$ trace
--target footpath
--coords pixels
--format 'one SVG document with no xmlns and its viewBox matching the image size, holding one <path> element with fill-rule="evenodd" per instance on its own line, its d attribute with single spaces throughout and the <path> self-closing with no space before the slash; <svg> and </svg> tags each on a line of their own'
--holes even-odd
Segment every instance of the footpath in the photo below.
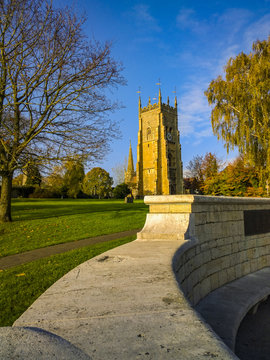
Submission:
<svg viewBox="0 0 270 360">
<path fill-rule="evenodd" d="M 75 249 L 81 248 L 87 246 L 118 239 L 129 236 L 136 235 L 140 229 L 126 231 L 95 237 L 89 238 L 71 242 L 50 246 L 29 251 L 18 254 L 8 256 L 0 258 L 0 269 L 4 270 L 8 268 L 20 265 L 53 255 L 59 254 Z"/>
</svg>

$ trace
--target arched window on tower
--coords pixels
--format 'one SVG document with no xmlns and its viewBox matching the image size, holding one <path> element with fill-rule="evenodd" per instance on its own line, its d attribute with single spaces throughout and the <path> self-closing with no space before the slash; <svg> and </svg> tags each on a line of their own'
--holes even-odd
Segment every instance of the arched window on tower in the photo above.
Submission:
<svg viewBox="0 0 270 360">
<path fill-rule="evenodd" d="M 147 139 L 148 141 L 151 140 L 152 134 L 151 133 L 151 129 L 149 126 L 147 129 Z"/>
</svg>

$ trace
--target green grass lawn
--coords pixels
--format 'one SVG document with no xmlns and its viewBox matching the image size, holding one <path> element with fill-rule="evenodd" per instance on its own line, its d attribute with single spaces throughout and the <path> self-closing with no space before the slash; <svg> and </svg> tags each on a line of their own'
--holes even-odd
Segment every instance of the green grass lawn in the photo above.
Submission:
<svg viewBox="0 0 270 360">
<path fill-rule="evenodd" d="M 136 201 L 132 204 L 125 204 L 123 200 L 93 200 L 85 199 L 81 200 L 59 199 L 48 200 L 44 199 L 17 199 L 12 202 L 13 223 L 0 224 L 0 257 L 25 251 L 95 236 L 114 233 L 143 227 L 148 209 L 142 201 Z M 9 326 L 50 286 L 67 272 L 81 263 L 112 248 L 134 240 L 136 236 L 132 236 L 89 246 L 39 260 L 5 270 L 0 270 L 0 326 Z"/>
<path fill-rule="evenodd" d="M 73 250 L 60 255 L 56 255 L 29 263 L 24 265 L 17 266 L 10 269 L 0 271 L 0 326 L 10 326 L 34 301 L 38 297 L 50 286 L 67 272 L 81 263 L 110 249 L 128 242 L 134 240 L 136 236 L 133 236 L 98 244 L 93 245 L 80 249 Z"/>
<path fill-rule="evenodd" d="M 124 231 L 143 227 L 148 209 L 142 200 L 137 200 L 132 204 L 125 204 L 123 200 L 104 200 L 82 199 L 16 199 L 12 201 L 12 209 L 13 223 L 0 224 L 0 257 L 61 243 L 69 242 L 91 237 Z"/>
</svg>

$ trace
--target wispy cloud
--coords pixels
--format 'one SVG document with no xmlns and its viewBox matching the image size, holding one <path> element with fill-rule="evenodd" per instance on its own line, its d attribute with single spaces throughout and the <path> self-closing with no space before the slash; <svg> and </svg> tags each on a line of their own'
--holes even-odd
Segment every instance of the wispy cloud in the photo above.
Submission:
<svg viewBox="0 0 270 360">
<path fill-rule="evenodd" d="M 225 11 L 219 16 L 214 20 L 216 20 L 213 24 L 214 28 L 215 28 L 217 33 L 221 33 L 224 38 L 224 44 L 231 44 L 235 42 L 239 37 L 244 28 L 251 22 L 253 14 L 249 10 L 245 9 L 237 8 L 230 8 Z"/>
<path fill-rule="evenodd" d="M 203 138 L 211 136 L 212 134 L 210 119 L 210 112 L 211 110 L 208 105 L 207 100 L 204 93 L 206 86 L 205 84 L 195 84 L 186 89 L 183 95 L 179 100 L 180 105 L 179 122 L 179 126 L 181 133 L 181 137 L 192 136 L 197 145 Z"/>
<path fill-rule="evenodd" d="M 133 7 L 131 14 L 136 23 L 141 29 L 145 29 L 150 30 L 155 32 L 159 32 L 161 31 L 161 27 L 159 26 L 157 21 L 155 17 L 150 13 L 150 9 L 149 5 L 142 4 L 138 4 Z"/>
<path fill-rule="evenodd" d="M 208 19 L 208 26 L 203 18 L 200 22 L 192 9 L 183 9 L 178 13 L 177 20 L 178 28 L 185 30 L 187 29 L 196 32 L 192 46 L 176 56 L 175 64 L 171 65 L 186 67 L 192 75 L 189 76 L 190 84 L 195 84 L 184 89 L 182 83 L 180 87 L 184 90 L 182 96 L 179 100 L 180 105 L 179 126 L 182 137 L 192 138 L 193 145 L 197 145 L 208 137 L 213 136 L 210 118 L 211 114 L 211 109 L 204 94 L 211 80 L 223 74 L 224 68 L 230 57 L 234 57 L 242 51 L 247 52 L 251 50 L 252 43 L 258 39 L 266 39 L 270 33 L 270 13 L 255 19 L 255 15 L 248 10 L 244 9 L 228 9 L 221 14 L 215 14 Z M 203 50 L 194 55 L 194 45 Z M 203 38 L 201 36 L 202 31 L 208 32 Z"/>
<path fill-rule="evenodd" d="M 183 8 L 185 9 L 181 9 L 177 16 L 177 26 L 182 29 L 187 29 L 194 32 L 199 33 L 205 32 L 208 30 L 208 26 L 206 22 L 200 21 L 196 18 L 196 14 L 194 10 L 190 8 Z"/>
<path fill-rule="evenodd" d="M 257 40 L 262 40 L 267 39 L 270 34 L 270 13 L 268 13 L 263 16 L 263 17 L 249 25 L 248 27 L 244 33 L 244 37 L 245 45 L 249 47 L 251 43 Z"/>
<path fill-rule="evenodd" d="M 236 31 L 250 20 L 252 16 L 252 12 L 246 9 L 238 8 L 229 8 L 224 11 L 221 15 L 217 16 L 217 21 L 221 24 L 231 27 L 233 31 Z"/>
</svg>

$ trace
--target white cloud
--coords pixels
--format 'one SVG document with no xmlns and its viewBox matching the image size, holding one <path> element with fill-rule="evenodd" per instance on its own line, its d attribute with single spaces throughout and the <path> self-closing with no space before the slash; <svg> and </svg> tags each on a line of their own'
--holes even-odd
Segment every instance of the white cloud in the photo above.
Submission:
<svg viewBox="0 0 270 360">
<path fill-rule="evenodd" d="M 233 44 L 235 45 L 228 46 L 223 48 L 219 53 L 217 57 L 213 63 L 212 64 L 212 69 L 211 74 L 213 79 L 217 77 L 218 75 L 222 75 L 225 74 L 224 69 L 228 62 L 230 58 L 232 58 L 236 56 L 241 50 L 241 48 L 239 44 Z"/>
<path fill-rule="evenodd" d="M 195 19 L 193 18 L 195 13 L 193 9 L 186 9 L 188 8 L 180 10 L 180 11 L 177 17 L 177 24 L 182 27 L 190 27 L 190 25 L 195 24 L 197 24 L 197 21 L 193 20 Z"/>
<path fill-rule="evenodd" d="M 150 14 L 149 6 L 144 4 L 138 4 L 133 7 L 132 14 L 137 24 L 140 28 L 141 30 L 145 29 L 150 30 L 156 32 L 160 32 L 161 28 L 158 24 L 157 20 Z"/>
<path fill-rule="evenodd" d="M 180 133 L 182 137 L 193 137 L 193 145 L 198 145 L 203 139 L 212 136 L 212 131 L 210 119 L 210 114 L 211 110 L 207 102 L 204 92 L 206 85 L 204 84 L 199 85 L 195 83 L 195 85 L 190 87 L 186 89 L 183 96 L 179 100 L 179 123 Z"/>
<path fill-rule="evenodd" d="M 233 44 L 238 40 L 242 33 L 244 28 L 250 23 L 253 14 L 247 9 L 232 8 L 226 10 L 221 15 L 217 17 L 215 25 L 215 31 L 220 34 L 221 34 L 224 39 L 223 41 L 227 46 Z"/>
<path fill-rule="evenodd" d="M 208 30 L 208 26 L 206 22 L 198 21 L 194 10 L 190 8 L 183 8 L 185 9 L 181 9 L 177 16 L 177 20 L 176 18 L 178 28 L 187 29 L 188 29 L 194 32 L 199 33 L 205 32 Z"/>
<path fill-rule="evenodd" d="M 236 56 L 242 51 L 249 52 L 254 41 L 258 39 L 265 39 L 269 36 L 270 30 L 270 14 L 266 14 L 260 18 L 255 19 L 255 15 L 249 11 L 244 9 L 229 9 L 220 15 L 215 15 L 210 18 L 209 22 L 211 29 L 207 37 L 208 42 L 211 35 L 211 46 L 206 47 L 207 42 L 205 42 L 205 49 L 194 55 L 192 48 L 187 48 L 175 57 L 175 62 L 171 65 L 175 67 L 180 65 L 189 69 L 191 74 L 189 78 L 190 84 L 195 84 L 184 88 L 182 83 L 183 95 L 179 100 L 180 107 L 179 116 L 179 125 L 182 137 L 188 137 L 193 138 L 195 146 L 204 138 L 213 136 L 210 117 L 211 115 L 211 109 L 203 92 L 208 88 L 210 81 L 214 79 L 219 75 L 223 75 L 225 66 L 230 58 Z M 177 20 L 179 28 L 200 29 L 207 29 L 204 26 L 204 21 L 200 22 L 196 20 L 196 13 L 191 9 L 182 9 L 177 16 Z M 199 35 L 197 45 L 201 46 L 201 38 Z"/>
<path fill-rule="evenodd" d="M 252 16 L 252 12 L 246 9 L 238 8 L 229 8 L 224 11 L 221 15 L 217 17 L 218 23 L 222 24 L 223 25 L 231 27 L 233 31 L 238 31 L 238 29 L 250 20 Z"/>
<path fill-rule="evenodd" d="M 249 25 L 249 26 L 244 33 L 244 40 L 246 47 L 250 47 L 251 48 L 252 43 L 257 40 L 263 40 L 267 39 L 270 34 L 270 13 L 263 16 L 263 17 Z"/>
</svg>

